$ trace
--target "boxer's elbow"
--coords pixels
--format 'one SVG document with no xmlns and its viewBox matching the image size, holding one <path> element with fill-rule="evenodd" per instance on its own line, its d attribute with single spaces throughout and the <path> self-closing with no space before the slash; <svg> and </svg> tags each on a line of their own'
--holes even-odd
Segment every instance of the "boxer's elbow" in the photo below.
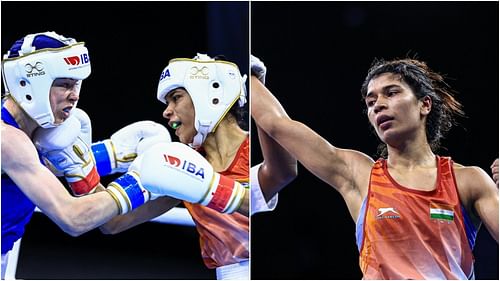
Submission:
<svg viewBox="0 0 500 281">
<path fill-rule="evenodd" d="M 74 237 L 77 237 L 86 232 L 85 228 L 77 221 L 74 221 L 70 219 L 67 219 L 60 223 L 59 226 L 64 232 Z"/>
<path fill-rule="evenodd" d="M 84 231 L 82 231 L 75 227 L 71 227 L 71 228 L 64 230 L 65 232 L 73 237 L 77 237 L 86 232 Z"/>
<path fill-rule="evenodd" d="M 259 182 L 265 199 L 268 201 L 278 193 L 286 186 L 294 180 L 297 176 L 297 166 L 296 161 L 291 160 L 288 162 L 283 162 L 271 164 L 264 162 L 260 169 L 259 174 Z"/>
<path fill-rule="evenodd" d="M 65 214 L 61 216 L 59 225 L 62 230 L 73 237 L 77 237 L 83 234 L 96 227 L 97 225 L 94 218 L 89 214 L 93 213 L 89 210 L 88 211 L 88 206 L 72 206 Z"/>
<path fill-rule="evenodd" d="M 294 121 L 287 116 L 285 115 L 276 115 L 275 117 L 269 118 L 263 119 L 263 120 L 262 124 L 258 123 L 258 124 L 270 137 L 275 138 L 279 137 L 284 134 L 287 134 L 294 122 Z"/>
</svg>

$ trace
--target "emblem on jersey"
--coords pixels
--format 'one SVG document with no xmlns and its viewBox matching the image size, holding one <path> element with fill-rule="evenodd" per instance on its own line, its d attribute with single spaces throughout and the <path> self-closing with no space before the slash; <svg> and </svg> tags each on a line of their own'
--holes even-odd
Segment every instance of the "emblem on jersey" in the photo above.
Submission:
<svg viewBox="0 0 500 281">
<path fill-rule="evenodd" d="M 430 205 L 430 219 L 433 220 L 437 220 L 450 222 L 454 220 L 454 215 L 453 206 L 431 202 Z"/>
<path fill-rule="evenodd" d="M 378 213 L 376 217 L 376 219 L 396 219 L 401 217 L 399 213 L 392 207 L 387 207 L 385 208 L 378 208 Z"/>
</svg>

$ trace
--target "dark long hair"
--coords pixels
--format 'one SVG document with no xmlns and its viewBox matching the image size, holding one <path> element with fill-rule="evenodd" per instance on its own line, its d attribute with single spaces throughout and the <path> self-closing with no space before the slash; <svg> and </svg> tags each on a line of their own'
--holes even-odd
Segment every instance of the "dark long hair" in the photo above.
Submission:
<svg viewBox="0 0 500 281">
<path fill-rule="evenodd" d="M 382 59 L 377 59 L 373 62 L 363 83 L 361 88 L 361 92 L 363 99 L 366 97 L 368 84 L 373 79 L 384 73 L 391 73 L 400 75 L 400 79 L 409 85 L 418 100 L 420 100 L 426 96 L 430 97 L 432 101 L 432 107 L 426 121 L 426 134 L 430 147 L 435 154 L 439 148 L 441 140 L 456 122 L 456 116 L 464 116 L 461 103 L 456 100 L 453 95 L 453 91 L 445 81 L 443 76 L 429 68 L 425 62 L 413 59 L 408 58 L 386 61 Z M 382 157 L 387 157 L 387 147 L 385 143 L 380 143 L 378 150 Z"/>
</svg>

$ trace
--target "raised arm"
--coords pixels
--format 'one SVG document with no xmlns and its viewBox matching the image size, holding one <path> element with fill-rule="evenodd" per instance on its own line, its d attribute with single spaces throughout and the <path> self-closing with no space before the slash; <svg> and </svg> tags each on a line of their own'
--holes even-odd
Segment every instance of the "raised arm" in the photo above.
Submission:
<svg viewBox="0 0 500 281">
<path fill-rule="evenodd" d="M 370 171 L 373 161 L 369 156 L 355 150 L 341 149 L 335 147 L 303 123 L 289 119 L 278 100 L 271 93 L 256 77 L 252 76 L 251 85 L 251 114 L 255 121 L 268 135 L 274 139 L 311 172 L 340 192 L 349 207 L 352 216 L 355 217 L 362 201 L 367 192 Z"/>
<path fill-rule="evenodd" d="M 258 123 L 256 123 L 257 132 L 263 158 L 263 162 L 251 169 L 259 169 L 253 179 L 257 184 L 252 183 L 251 187 L 259 190 L 252 190 L 252 195 L 255 196 L 255 208 L 257 212 L 259 209 L 258 204 L 264 203 L 269 206 L 269 202 L 279 191 L 296 177 L 297 173 L 297 161 L 291 154 L 265 132 L 260 127 Z M 250 56 L 252 77 L 257 78 L 264 86 L 266 76 L 267 68 L 261 60 L 252 54 Z M 278 108 L 282 115 L 288 117 L 284 109 L 282 107 Z M 263 198 L 264 202 L 259 203 Z"/>
<path fill-rule="evenodd" d="M 257 124 L 258 137 L 264 161 L 262 162 L 258 172 L 258 180 L 263 194 L 266 201 L 268 201 L 280 191 L 284 187 L 292 181 L 297 175 L 297 161 L 288 151 L 281 146 L 273 139 L 266 134 Z"/>
<path fill-rule="evenodd" d="M 287 150 L 309 170 L 314 174 L 340 191 L 352 183 L 357 174 L 363 171 L 369 171 L 373 162 L 371 158 L 360 152 L 352 150 L 340 149 L 334 146 L 303 123 L 290 119 L 279 102 L 265 86 L 256 78 L 252 76 L 252 104 L 251 108 L 252 112 L 252 116 L 260 127 L 263 130 Z"/>
</svg>

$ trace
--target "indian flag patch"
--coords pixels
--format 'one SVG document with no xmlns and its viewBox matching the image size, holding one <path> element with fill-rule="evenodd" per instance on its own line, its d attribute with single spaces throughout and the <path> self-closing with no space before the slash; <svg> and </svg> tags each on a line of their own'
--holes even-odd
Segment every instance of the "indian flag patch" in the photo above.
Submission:
<svg viewBox="0 0 500 281">
<path fill-rule="evenodd" d="M 448 205 L 439 204 L 432 202 L 430 204 L 430 218 L 433 219 L 452 221 L 454 220 L 454 214 L 453 207 Z"/>
</svg>

